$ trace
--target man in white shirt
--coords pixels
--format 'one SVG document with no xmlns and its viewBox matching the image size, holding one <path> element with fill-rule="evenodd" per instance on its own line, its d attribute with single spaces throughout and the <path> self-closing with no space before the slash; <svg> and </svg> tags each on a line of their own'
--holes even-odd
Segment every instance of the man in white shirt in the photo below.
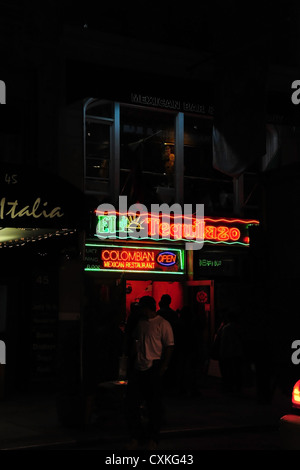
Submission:
<svg viewBox="0 0 300 470">
<path fill-rule="evenodd" d="M 135 354 L 134 365 L 132 373 L 128 378 L 127 391 L 128 419 L 129 429 L 132 439 L 128 448 L 132 449 L 137 448 L 144 429 L 141 420 L 140 406 L 144 402 L 147 408 L 148 418 L 146 433 L 145 437 L 148 441 L 148 449 L 154 449 L 157 447 L 161 423 L 162 411 L 162 379 L 164 374 L 168 367 L 172 354 L 174 346 L 174 337 L 172 328 L 169 322 L 156 313 L 156 302 L 151 296 L 145 296 L 140 299 L 139 304 L 142 316 L 133 334 L 135 339 Z"/>
</svg>

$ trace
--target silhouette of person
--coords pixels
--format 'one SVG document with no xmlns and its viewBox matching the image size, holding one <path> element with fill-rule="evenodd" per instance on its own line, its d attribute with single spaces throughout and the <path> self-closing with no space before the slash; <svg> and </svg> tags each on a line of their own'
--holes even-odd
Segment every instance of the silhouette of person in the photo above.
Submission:
<svg viewBox="0 0 300 470">
<path fill-rule="evenodd" d="M 170 306 L 172 301 L 170 294 L 163 294 L 159 302 L 159 306 L 160 308 L 157 313 L 170 323 L 173 331 L 175 343 L 176 343 L 177 332 L 178 322 L 178 312 L 173 310 Z M 177 368 L 177 349 L 176 346 L 168 369 L 165 375 L 165 379 L 164 380 L 166 385 L 170 390 L 174 385 L 174 380 L 177 374 L 176 370 Z"/>
<path fill-rule="evenodd" d="M 173 329 L 174 334 L 175 333 L 178 319 L 177 311 L 176 313 L 170 306 L 172 300 L 170 295 L 168 294 L 163 294 L 159 302 L 159 306 L 160 308 L 157 313 L 168 321 L 171 325 Z"/>
<path fill-rule="evenodd" d="M 133 333 L 135 341 L 135 359 L 132 373 L 128 378 L 126 399 L 128 424 L 131 440 L 126 449 L 136 449 L 141 443 L 141 438 L 148 441 L 147 449 L 156 449 L 158 444 L 161 424 L 162 408 L 163 376 L 168 367 L 172 354 L 174 346 L 174 337 L 172 329 L 169 323 L 162 317 L 156 313 L 156 302 L 151 296 L 145 296 L 140 299 L 139 304 L 143 318 L 140 319 Z M 147 415 L 148 413 L 146 429 L 144 429 L 140 409 L 142 402 L 146 405 Z"/>
</svg>

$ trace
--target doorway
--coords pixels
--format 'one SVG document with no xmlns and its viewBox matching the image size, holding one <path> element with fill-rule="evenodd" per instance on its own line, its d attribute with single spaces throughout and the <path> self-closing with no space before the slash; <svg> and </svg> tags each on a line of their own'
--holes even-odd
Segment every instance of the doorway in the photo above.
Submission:
<svg viewBox="0 0 300 470">
<path fill-rule="evenodd" d="M 168 293 L 171 297 L 171 303 L 170 307 L 174 310 L 181 310 L 184 304 L 184 287 L 181 282 L 163 281 L 154 281 L 146 280 L 148 281 L 134 280 L 126 280 L 126 317 L 127 319 L 130 312 L 131 304 L 139 301 L 142 296 L 147 295 L 151 296 L 155 299 L 158 311 L 159 307 L 159 302 L 162 295 Z"/>
<path fill-rule="evenodd" d="M 204 310 L 206 315 L 208 334 L 208 338 L 213 339 L 215 332 L 215 325 L 214 302 L 214 280 L 200 280 L 198 281 L 187 281 L 187 302 L 192 308 L 194 312 L 196 312 Z"/>
<path fill-rule="evenodd" d="M 194 313 L 200 317 L 205 317 L 205 325 L 203 331 L 203 349 L 205 360 L 208 363 L 210 355 L 211 345 L 213 341 L 215 333 L 215 323 L 214 300 L 214 280 L 198 280 L 196 281 L 187 281 L 186 285 L 187 293 L 187 302 L 191 307 Z"/>
</svg>

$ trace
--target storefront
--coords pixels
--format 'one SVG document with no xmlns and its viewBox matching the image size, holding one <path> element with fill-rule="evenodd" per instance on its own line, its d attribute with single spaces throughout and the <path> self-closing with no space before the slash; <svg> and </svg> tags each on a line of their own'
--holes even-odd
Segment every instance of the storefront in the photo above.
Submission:
<svg viewBox="0 0 300 470">
<path fill-rule="evenodd" d="M 194 311 L 205 312 L 207 350 L 219 320 L 220 298 L 234 291 L 229 303 L 236 294 L 236 284 L 247 271 L 247 257 L 249 245 L 249 226 L 257 223 L 256 173 L 242 177 L 243 182 L 214 169 L 212 154 L 213 109 L 209 104 L 170 96 L 168 89 L 159 94 L 138 92 L 135 84 L 130 81 L 130 92 L 109 96 L 106 89 L 101 90 L 102 99 L 93 98 L 83 99 L 66 107 L 63 113 L 61 174 L 73 181 L 97 202 L 90 208 L 91 218 L 84 242 L 84 274 L 83 331 L 89 338 L 84 344 L 102 344 L 101 351 L 82 351 L 84 378 L 88 357 L 99 357 L 94 369 L 98 375 L 98 382 L 114 379 L 117 375 L 118 356 L 121 352 L 120 339 L 132 305 L 144 294 L 153 296 L 158 304 L 163 293 L 169 293 L 172 299 L 171 308 L 179 311 L 189 303 Z M 185 206 L 191 206 L 193 214 L 197 205 L 204 206 L 205 221 L 200 225 L 186 224 L 184 219 L 164 221 L 154 217 L 149 221 L 139 213 L 129 214 L 120 209 L 119 198 L 126 198 L 128 207 L 140 201 L 147 213 L 152 205 L 171 207 L 176 204 L 183 212 Z M 102 214 L 92 213 L 101 204 L 107 204 L 108 212 Z M 251 206 L 245 205 L 241 189 L 244 183 Z M 202 241 L 200 250 L 187 249 L 186 244 Z M 234 218 L 242 209 L 244 218 Z M 77 169 L 83 167 L 83 175 Z M 120 213 L 112 211 L 118 207 Z M 101 335 L 93 336 L 97 330 Z M 84 96 L 92 96 L 85 91 Z"/>
<path fill-rule="evenodd" d="M 103 279 L 116 279 L 124 282 L 125 290 L 125 297 L 120 307 L 123 311 L 123 320 L 126 321 L 130 312 L 130 308 L 131 304 L 138 301 L 141 296 L 146 295 L 150 295 L 154 297 L 158 305 L 161 296 L 165 293 L 169 293 L 172 298 L 172 309 L 179 310 L 184 306 L 183 284 L 186 277 L 185 255 L 184 248 L 177 244 L 173 247 L 171 243 L 167 245 L 156 243 L 151 244 L 146 242 L 136 243 L 129 241 L 123 245 L 119 242 L 111 243 L 103 243 L 93 241 L 86 243 L 85 270 L 87 274 L 92 273 Z"/>
<path fill-rule="evenodd" d="M 243 296 L 247 287 L 252 285 L 252 256 L 250 252 L 250 243 L 251 229 L 259 225 L 259 221 L 255 219 L 221 218 L 215 218 L 205 217 L 205 240 L 203 250 L 193 252 L 192 268 L 193 272 L 193 279 L 188 282 L 190 293 L 190 303 L 203 302 L 207 311 L 210 312 L 210 338 L 212 339 L 223 318 L 224 312 L 228 310 L 237 309 L 242 313 L 246 300 Z"/>
<path fill-rule="evenodd" d="M 0 315 L 0 338 L 6 345 L 6 363 L 3 367 L 1 395 L 10 394 L 18 390 L 23 390 L 43 384 L 47 387 L 54 383 L 57 377 L 59 334 L 60 321 L 64 314 L 63 305 L 65 286 L 65 278 L 64 273 L 68 264 L 75 258 L 79 258 L 79 236 L 84 227 L 84 218 L 78 214 L 84 214 L 84 199 L 82 193 L 65 181 L 56 176 L 34 168 L 5 164 L 1 164 L 0 222 L 0 253 L 1 265 L 0 286 L 1 292 Z"/>
<path fill-rule="evenodd" d="M 105 304 L 109 305 L 110 313 L 121 330 L 126 323 L 132 306 L 144 295 L 151 295 L 156 301 L 158 309 L 162 294 L 171 295 L 171 308 L 179 313 L 183 307 L 189 305 L 195 313 L 199 315 L 205 312 L 206 322 L 205 335 L 205 350 L 208 351 L 223 308 L 232 307 L 237 284 L 247 275 L 250 237 L 249 228 L 260 223 L 256 220 L 231 219 L 206 217 L 198 219 L 193 217 L 190 226 L 183 215 L 180 221 L 165 214 L 156 215 L 139 213 L 138 215 L 96 210 L 94 216 L 94 236 L 87 239 L 85 246 L 85 279 L 98 293 L 98 315 Z"/>
</svg>

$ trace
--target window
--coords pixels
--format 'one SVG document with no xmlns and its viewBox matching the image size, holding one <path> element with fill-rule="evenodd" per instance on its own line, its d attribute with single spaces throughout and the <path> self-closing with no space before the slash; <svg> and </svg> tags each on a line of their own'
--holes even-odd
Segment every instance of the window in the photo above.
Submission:
<svg viewBox="0 0 300 470">
<path fill-rule="evenodd" d="M 121 129 L 120 140 L 120 194 L 128 196 L 129 202 L 134 203 L 138 201 L 146 204 L 167 202 L 171 202 L 175 200 L 175 182 L 174 178 L 175 170 L 175 118 L 174 114 L 155 110 L 150 110 L 141 108 L 121 106 L 120 115 L 120 125 Z"/>
<path fill-rule="evenodd" d="M 206 118 L 186 115 L 184 119 L 184 202 L 189 204 L 196 202 L 205 204 L 205 213 L 209 215 L 216 213 L 222 215 L 231 212 L 233 208 L 233 193 L 232 178 L 221 173 L 213 168 L 212 131 L 212 120 Z"/>
<path fill-rule="evenodd" d="M 112 103 L 103 101 L 96 101 L 92 100 L 87 106 L 85 120 L 85 191 L 95 193 L 99 195 L 109 195 L 110 191 L 111 165 L 112 127 L 114 123 L 113 114 L 113 107 Z"/>
<path fill-rule="evenodd" d="M 88 119 L 86 123 L 86 178 L 96 178 L 105 180 L 109 180 L 110 137 L 110 127 L 106 125 L 97 122 L 92 119 Z"/>
<path fill-rule="evenodd" d="M 234 188 L 232 178 L 218 171 L 213 168 L 212 132 L 213 121 L 207 117 L 154 108 L 92 100 L 86 105 L 85 128 L 85 190 L 114 203 L 118 201 L 119 194 L 127 196 L 129 205 L 139 202 L 146 205 L 168 203 L 205 204 L 205 214 L 231 216 L 234 210 Z"/>
</svg>

